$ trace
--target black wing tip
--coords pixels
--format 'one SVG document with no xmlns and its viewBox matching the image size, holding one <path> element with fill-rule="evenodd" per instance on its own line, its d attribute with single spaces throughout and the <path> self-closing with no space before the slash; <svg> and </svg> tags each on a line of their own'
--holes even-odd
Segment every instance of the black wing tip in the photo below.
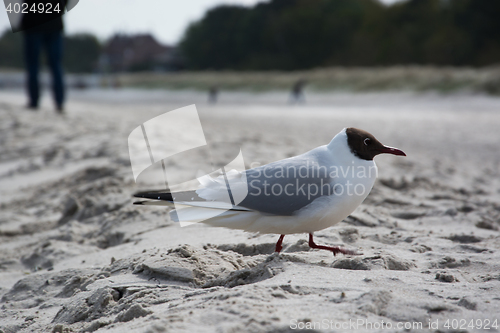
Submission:
<svg viewBox="0 0 500 333">
<path fill-rule="evenodd" d="M 146 192 L 140 192 L 133 194 L 133 197 L 140 198 L 157 200 L 172 201 L 172 194 L 169 192 L 153 192 L 150 191 Z"/>
<path fill-rule="evenodd" d="M 138 192 L 133 194 L 133 197 L 144 198 L 151 195 L 164 193 L 164 191 L 158 191 L 150 190 L 152 191 L 148 191 Z"/>
</svg>

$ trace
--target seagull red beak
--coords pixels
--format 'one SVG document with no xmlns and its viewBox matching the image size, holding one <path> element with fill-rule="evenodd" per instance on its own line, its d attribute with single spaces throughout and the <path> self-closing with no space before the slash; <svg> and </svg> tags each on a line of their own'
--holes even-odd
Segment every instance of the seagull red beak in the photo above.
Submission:
<svg viewBox="0 0 500 333">
<path fill-rule="evenodd" d="M 401 156 L 406 156 L 406 154 L 401 150 L 396 148 L 385 146 L 384 147 L 377 150 L 381 153 L 384 153 L 396 155 Z"/>
</svg>

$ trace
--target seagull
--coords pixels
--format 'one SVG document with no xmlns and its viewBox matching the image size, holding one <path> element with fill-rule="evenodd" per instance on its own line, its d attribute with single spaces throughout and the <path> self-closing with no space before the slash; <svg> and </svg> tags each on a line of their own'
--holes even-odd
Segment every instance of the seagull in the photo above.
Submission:
<svg viewBox="0 0 500 333">
<path fill-rule="evenodd" d="M 311 248 L 327 250 L 334 254 L 355 255 L 355 251 L 336 246 L 317 245 L 313 238 L 313 233 L 335 225 L 351 214 L 364 200 L 372 189 L 377 176 L 377 167 L 373 159 L 380 154 L 406 155 L 402 150 L 384 145 L 371 134 L 363 130 L 351 127 L 342 129 L 328 144 L 318 147 L 303 154 L 239 172 L 234 170 L 215 178 L 208 175 L 198 178 L 200 186 L 197 190 L 178 192 L 148 192 L 138 193 L 133 196 L 150 200 L 134 202 L 140 205 L 166 205 L 175 208 L 169 212 L 172 219 L 178 222 L 181 215 L 183 221 L 201 222 L 214 227 L 222 227 L 266 234 L 280 234 L 274 251 L 280 253 L 285 235 L 301 233 L 309 233 L 309 244 Z M 233 191 L 244 190 L 247 195 L 237 203 L 228 203 L 223 200 L 229 189 Z"/>
</svg>

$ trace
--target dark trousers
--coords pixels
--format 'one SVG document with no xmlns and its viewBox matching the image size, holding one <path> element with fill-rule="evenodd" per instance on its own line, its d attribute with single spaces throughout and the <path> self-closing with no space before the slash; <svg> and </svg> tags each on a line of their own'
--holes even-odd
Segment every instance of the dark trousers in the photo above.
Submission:
<svg viewBox="0 0 500 333">
<path fill-rule="evenodd" d="M 63 40 L 63 34 L 61 30 L 57 32 L 35 32 L 25 33 L 25 59 L 28 75 L 28 80 L 29 107 L 38 107 L 40 93 L 39 80 L 40 54 L 43 47 L 45 50 L 52 77 L 52 85 L 54 97 L 57 108 L 62 108 L 64 100 L 64 88 L 62 62 Z"/>
</svg>

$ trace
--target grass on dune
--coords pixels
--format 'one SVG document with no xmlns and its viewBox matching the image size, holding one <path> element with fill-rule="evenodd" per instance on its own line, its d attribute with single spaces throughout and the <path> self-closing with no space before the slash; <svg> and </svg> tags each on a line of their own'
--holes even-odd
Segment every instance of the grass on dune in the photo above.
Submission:
<svg viewBox="0 0 500 333">
<path fill-rule="evenodd" d="M 339 90 L 350 91 L 380 91 L 397 90 L 450 92 L 461 91 L 483 92 L 489 94 L 500 95 L 500 66 L 477 69 L 473 68 L 462 68 L 419 66 L 400 66 L 396 67 L 376 68 L 323 68 L 304 71 L 284 72 L 275 71 L 257 72 L 213 71 L 161 73 L 131 73 L 121 74 L 119 78 L 122 85 L 131 87 L 146 88 L 191 89 L 206 90 L 214 86 L 224 90 L 248 90 L 252 91 L 287 90 L 299 79 L 307 80 L 309 88 L 319 91 Z"/>
</svg>

